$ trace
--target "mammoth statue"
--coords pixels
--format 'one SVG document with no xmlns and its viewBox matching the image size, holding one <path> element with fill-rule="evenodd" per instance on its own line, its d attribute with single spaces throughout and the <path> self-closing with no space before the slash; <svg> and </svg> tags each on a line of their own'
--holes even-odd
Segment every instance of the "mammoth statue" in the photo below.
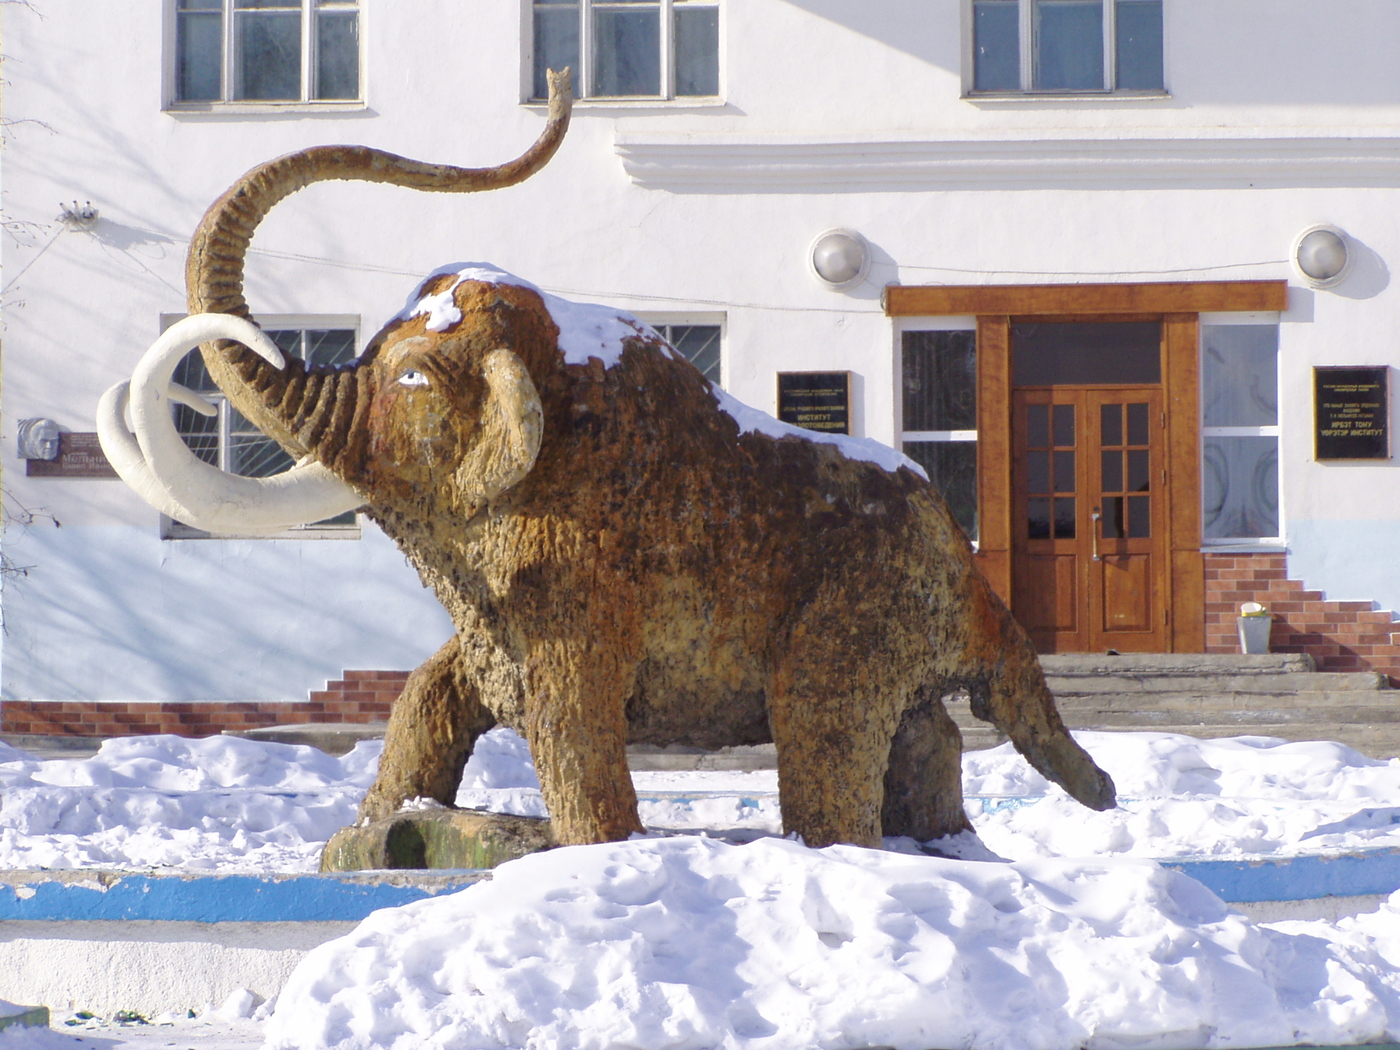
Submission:
<svg viewBox="0 0 1400 1050">
<path fill-rule="evenodd" d="M 498 722 L 518 729 L 531 746 L 557 842 L 616 841 L 641 830 L 624 748 L 631 742 L 716 746 L 775 742 L 784 826 L 811 844 L 879 844 L 882 833 L 926 840 L 967 829 L 960 791 L 960 737 L 940 698 L 959 688 L 971 693 L 973 713 L 1002 729 L 1034 767 L 1095 810 L 1115 805 L 1113 784 L 1064 729 L 1030 642 L 976 568 L 971 548 L 936 492 L 912 464 L 884 446 L 793 430 L 726 397 L 645 326 L 614 311 L 564 302 L 490 268 L 457 267 L 426 278 L 408 309 L 387 323 L 352 365 L 323 369 L 284 359 L 250 320 L 242 289 L 244 256 L 258 221 L 281 199 L 316 180 L 362 179 L 449 193 L 507 186 L 540 169 L 559 145 L 569 117 L 567 71 L 552 83 L 549 123 L 538 142 L 513 163 L 475 170 L 427 165 L 362 147 L 314 147 L 256 167 L 210 208 L 192 241 L 187 272 L 190 317 L 168 331 L 99 406 L 99 431 L 113 465 L 148 501 L 174 517 L 211 530 L 267 531 L 361 507 L 396 542 L 451 615 L 457 634 L 412 675 L 392 711 L 378 777 L 362 804 L 361 818 L 380 819 L 416 796 L 451 804 L 475 738 Z M 299 459 L 295 468 L 273 479 L 231 478 L 189 454 L 172 427 L 169 401 L 201 402 L 169 381 L 178 358 L 198 344 L 217 383 L 240 411 Z"/>
</svg>

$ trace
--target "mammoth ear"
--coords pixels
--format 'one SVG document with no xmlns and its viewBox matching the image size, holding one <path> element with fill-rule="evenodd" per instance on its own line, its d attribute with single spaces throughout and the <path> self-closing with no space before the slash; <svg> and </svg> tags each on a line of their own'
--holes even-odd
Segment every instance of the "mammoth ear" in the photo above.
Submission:
<svg viewBox="0 0 1400 1050">
<path fill-rule="evenodd" d="M 480 438 L 456 471 L 457 487 L 464 501 L 474 504 L 488 502 L 523 479 L 533 467 L 542 442 L 543 414 L 540 398 L 524 364 L 516 354 L 507 349 L 497 349 L 487 356 L 482 369 L 488 392 L 482 411 Z"/>
</svg>

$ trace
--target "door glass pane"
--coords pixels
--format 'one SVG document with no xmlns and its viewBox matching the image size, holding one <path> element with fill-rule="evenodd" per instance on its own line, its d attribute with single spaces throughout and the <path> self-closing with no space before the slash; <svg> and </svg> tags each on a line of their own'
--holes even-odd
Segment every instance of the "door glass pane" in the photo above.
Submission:
<svg viewBox="0 0 1400 1050">
<path fill-rule="evenodd" d="M 320 11 L 317 15 L 317 48 L 316 63 L 317 77 L 315 98 L 326 100 L 342 99 L 349 100 L 359 98 L 359 61 L 358 17 L 355 11 Z"/>
<path fill-rule="evenodd" d="M 1074 405 L 1054 405 L 1053 413 L 1054 433 L 1054 444 L 1059 447 L 1075 445 Z"/>
<path fill-rule="evenodd" d="M 586 91 L 580 80 L 579 46 L 580 26 L 579 6 L 576 0 L 572 3 L 536 4 L 534 8 L 534 41 L 533 98 L 544 99 L 548 97 L 547 70 L 560 71 L 567 66 L 573 71 L 573 88 L 576 96 L 582 96 Z"/>
<path fill-rule="evenodd" d="M 1127 452 L 1128 470 L 1128 490 L 1134 492 L 1146 492 L 1150 489 L 1149 451 L 1145 449 L 1135 449 Z"/>
<path fill-rule="evenodd" d="M 1050 498 L 1029 498 L 1027 502 L 1027 539 L 1051 539 Z"/>
<path fill-rule="evenodd" d="M 1054 451 L 1054 474 L 1055 480 L 1054 491 L 1064 493 L 1076 491 L 1075 478 L 1075 451 Z"/>
<path fill-rule="evenodd" d="M 221 99 L 222 42 L 223 26 L 222 14 L 220 10 L 201 11 L 182 11 L 177 15 L 176 34 L 175 92 L 177 101 L 216 101 Z"/>
<path fill-rule="evenodd" d="M 1128 445 L 1149 445 L 1149 406 L 1144 403 L 1133 403 L 1127 405 Z"/>
<path fill-rule="evenodd" d="M 1054 523 L 1055 537 L 1062 539 L 1075 539 L 1075 499 L 1071 497 L 1065 498 L 1054 498 Z"/>
<path fill-rule="evenodd" d="M 1101 527 L 1103 538 L 1123 538 L 1126 534 L 1124 498 L 1120 496 L 1106 497 L 1103 501 Z"/>
<path fill-rule="evenodd" d="M 1103 0 L 1034 0 L 1035 44 L 1034 89 L 1048 91 L 1103 90 Z"/>
<path fill-rule="evenodd" d="M 1164 89 L 1162 9 L 1161 0 L 1116 0 L 1116 89 L 1121 90 L 1159 91 Z"/>
<path fill-rule="evenodd" d="M 1080 323 L 1076 322 L 1022 322 L 1012 325 L 1013 381 L 1015 386 L 1075 385 L 1101 383 L 1145 385 L 1161 383 L 1161 325 L 1157 322 Z"/>
<path fill-rule="evenodd" d="M 1048 447 L 1050 443 L 1049 436 L 1049 406 L 1042 404 L 1029 404 L 1027 408 L 1027 426 L 1028 446 L 1033 447 Z"/>
<path fill-rule="evenodd" d="M 660 94 L 660 8 L 648 7 L 640 10 L 595 9 L 594 14 L 594 93 L 603 96 L 656 96 Z"/>
<path fill-rule="evenodd" d="M 298 100 L 301 96 L 301 15 L 299 11 L 239 11 L 236 16 L 235 27 L 238 77 L 235 97 L 244 100 Z"/>
<path fill-rule="evenodd" d="M 1104 492 L 1123 492 L 1123 466 L 1122 459 L 1123 453 L 1117 449 L 1101 451 L 1101 487 Z"/>
<path fill-rule="evenodd" d="M 1122 413 L 1122 406 L 1117 404 L 1103 404 L 1101 408 L 1101 428 L 1100 441 L 1103 446 L 1121 446 L 1123 442 Z"/>
<path fill-rule="evenodd" d="M 977 535 L 977 443 L 973 441 L 952 441 L 948 442 L 906 442 L 903 446 L 904 453 L 923 466 L 931 482 L 944 498 L 954 519 L 969 537 L 975 539 Z"/>
<path fill-rule="evenodd" d="M 1142 495 L 1127 496 L 1128 512 L 1128 527 L 1127 534 L 1129 538 L 1150 538 L 1150 496 Z"/>
<path fill-rule="evenodd" d="M 1207 539 L 1275 537 L 1279 535 L 1278 498 L 1278 441 L 1277 437 L 1203 437 L 1203 534 Z"/>
<path fill-rule="evenodd" d="M 976 0 L 973 6 L 974 36 L 974 89 L 978 91 L 1020 91 L 1020 41 L 1018 0 Z"/>
<path fill-rule="evenodd" d="M 1202 376 L 1203 426 L 1272 426 L 1278 423 L 1277 373 L 1278 329 L 1277 325 L 1243 325 L 1239 326 L 1203 326 L 1202 331 Z"/>
<path fill-rule="evenodd" d="M 678 2 L 674 10 L 676 95 L 680 97 L 699 96 L 714 96 L 719 94 L 718 71 L 718 29 L 719 13 L 717 8 L 684 6 Z"/>
<path fill-rule="evenodd" d="M 1033 449 L 1027 452 L 1027 492 L 1034 494 L 1044 494 L 1050 492 L 1049 469 L 1049 463 L 1050 451 Z"/>
<path fill-rule="evenodd" d="M 971 331 L 911 331 L 902 334 L 903 429 L 909 431 L 976 430 L 976 374 L 975 333 Z"/>
</svg>

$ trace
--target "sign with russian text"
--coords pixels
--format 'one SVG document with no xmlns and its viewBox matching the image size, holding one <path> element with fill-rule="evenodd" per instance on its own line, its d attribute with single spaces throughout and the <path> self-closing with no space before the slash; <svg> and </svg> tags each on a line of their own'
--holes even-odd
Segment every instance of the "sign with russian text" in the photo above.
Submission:
<svg viewBox="0 0 1400 1050">
<path fill-rule="evenodd" d="M 831 433 L 850 434 L 850 372 L 804 372 L 778 373 L 778 418 L 783 422 L 811 430 Z"/>
<path fill-rule="evenodd" d="M 34 477 L 78 478 L 114 478 L 119 477 L 101 449 L 96 433 L 59 433 L 59 456 L 52 460 L 26 459 L 26 475 Z"/>
<path fill-rule="evenodd" d="M 1315 460 L 1390 459 L 1388 388 L 1388 367 L 1328 367 L 1314 367 L 1315 433 Z"/>
</svg>

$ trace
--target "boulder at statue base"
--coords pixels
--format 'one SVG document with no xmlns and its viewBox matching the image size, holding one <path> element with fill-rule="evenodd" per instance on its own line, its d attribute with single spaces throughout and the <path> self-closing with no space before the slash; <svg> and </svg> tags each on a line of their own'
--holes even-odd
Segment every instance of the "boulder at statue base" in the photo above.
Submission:
<svg viewBox="0 0 1400 1050">
<path fill-rule="evenodd" d="M 495 814 L 472 810 L 435 808 L 401 811 L 388 818 L 360 826 L 344 827 L 330 839 L 322 853 L 321 872 L 395 869 L 486 869 L 556 845 L 548 819 Z"/>
</svg>

